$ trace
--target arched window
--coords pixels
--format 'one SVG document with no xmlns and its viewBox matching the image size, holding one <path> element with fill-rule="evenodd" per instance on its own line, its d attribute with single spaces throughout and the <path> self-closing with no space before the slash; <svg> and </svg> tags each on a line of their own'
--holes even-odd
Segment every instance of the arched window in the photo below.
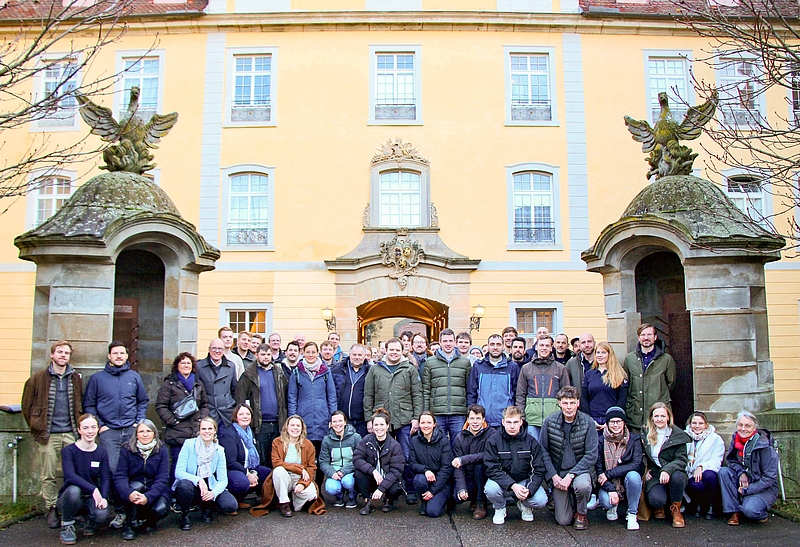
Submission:
<svg viewBox="0 0 800 547">
<path fill-rule="evenodd" d="M 41 177 L 30 184 L 34 190 L 28 195 L 28 228 L 35 228 L 41 225 L 58 211 L 70 197 L 73 189 L 71 177 L 63 175 L 52 175 Z"/>
</svg>

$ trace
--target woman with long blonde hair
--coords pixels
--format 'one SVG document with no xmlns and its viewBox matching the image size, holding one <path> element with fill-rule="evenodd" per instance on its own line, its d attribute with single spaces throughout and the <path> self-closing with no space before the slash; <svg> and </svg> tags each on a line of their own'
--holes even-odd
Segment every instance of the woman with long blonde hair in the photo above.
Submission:
<svg viewBox="0 0 800 547">
<path fill-rule="evenodd" d="M 595 360 L 590 370 L 585 373 L 583 383 L 581 387 L 581 410 L 591 416 L 596 424 L 598 431 L 602 432 L 606 419 L 606 413 L 610 407 L 624 408 L 627 399 L 628 389 L 628 376 L 620 364 L 611 346 L 606 342 L 598 342 L 595 351 Z"/>
</svg>

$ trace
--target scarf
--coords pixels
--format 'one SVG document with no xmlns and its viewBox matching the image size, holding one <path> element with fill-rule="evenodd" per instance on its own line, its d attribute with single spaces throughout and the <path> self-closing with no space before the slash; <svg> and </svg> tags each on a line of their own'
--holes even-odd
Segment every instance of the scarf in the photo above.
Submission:
<svg viewBox="0 0 800 547">
<path fill-rule="evenodd" d="M 744 452 L 746 444 L 752 437 L 752 435 L 745 438 L 740 436 L 740 435 L 737 431 L 734 436 L 734 447 L 736 448 L 739 458 L 744 462 Z"/>
<path fill-rule="evenodd" d="M 612 469 L 620 463 L 621 459 L 625 452 L 630 438 L 630 433 L 626 425 L 618 435 L 612 434 L 607 426 L 603 429 L 604 443 L 604 461 L 606 470 Z M 621 494 L 625 492 L 622 478 L 614 478 L 610 480 L 615 486 L 617 492 Z"/>
<path fill-rule="evenodd" d="M 184 377 L 179 371 L 177 374 L 178 379 L 187 391 L 191 393 L 195 384 L 195 376 L 194 372 L 190 373 L 188 377 Z"/>
<path fill-rule="evenodd" d="M 197 456 L 197 475 L 201 478 L 209 478 L 213 473 L 211 462 L 216 452 L 218 444 L 213 441 L 208 447 L 200 437 L 196 437 L 195 442 L 195 449 Z"/>
<path fill-rule="evenodd" d="M 319 356 L 313 364 L 308 363 L 304 361 L 302 362 L 303 368 L 313 382 L 315 377 L 318 373 L 323 361 Z"/>
<path fill-rule="evenodd" d="M 153 451 L 157 444 L 157 440 L 154 438 L 150 443 L 144 444 L 137 440 L 137 448 L 140 454 L 144 458 L 145 464 L 150 455 Z"/>
<path fill-rule="evenodd" d="M 685 430 L 685 431 L 689 437 L 693 439 L 694 442 L 688 447 L 688 456 L 689 460 L 688 469 L 694 468 L 698 446 L 700 444 L 712 433 L 712 426 L 708 425 L 702 433 L 698 434 L 694 433 L 688 425 Z"/>
<path fill-rule="evenodd" d="M 245 467 L 248 469 L 255 469 L 260 463 L 260 458 L 254 444 L 252 429 L 248 426 L 247 429 L 242 428 L 238 423 L 233 423 L 234 430 L 236 431 L 246 450 L 247 454 L 247 459 Z"/>
</svg>

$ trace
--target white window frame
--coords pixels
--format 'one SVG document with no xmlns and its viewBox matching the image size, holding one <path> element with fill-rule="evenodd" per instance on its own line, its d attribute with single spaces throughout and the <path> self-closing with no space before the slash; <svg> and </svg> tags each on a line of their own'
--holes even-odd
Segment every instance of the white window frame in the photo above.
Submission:
<svg viewBox="0 0 800 547">
<path fill-rule="evenodd" d="M 800 126 L 800 63 L 794 64 L 794 65 L 795 70 L 791 70 L 790 83 L 788 87 L 788 95 L 789 111 L 788 116 L 789 126 L 796 127 Z"/>
<path fill-rule="evenodd" d="M 772 201 L 773 197 L 769 173 L 755 173 L 741 169 L 730 169 L 721 171 L 723 177 L 722 190 L 740 210 L 754 221 L 768 229 L 772 229 L 774 211 L 774 207 Z M 743 176 L 760 179 L 760 194 L 753 193 L 731 192 L 728 188 L 728 179 L 739 177 L 745 177 Z M 764 219 L 755 217 L 748 211 L 749 207 L 743 211 L 735 201 L 744 198 L 746 205 L 750 202 L 750 195 L 759 195 L 762 203 L 762 207 L 758 214 L 763 215 Z"/>
<path fill-rule="evenodd" d="M 221 250 L 251 251 L 274 251 L 275 209 L 274 205 L 275 199 L 275 167 L 271 167 L 257 164 L 239 164 L 221 169 L 221 217 L 219 241 Z M 268 219 L 267 245 L 237 245 L 228 243 L 227 230 L 230 217 L 230 178 L 239 174 L 256 174 L 266 176 L 268 181 L 268 193 L 269 221 Z"/>
<path fill-rule="evenodd" d="M 746 129 L 750 127 L 757 127 L 758 121 L 752 121 L 748 111 L 743 109 L 730 109 L 722 90 L 724 85 L 722 71 L 727 62 L 745 62 L 752 63 L 756 72 L 761 70 L 758 59 L 754 56 L 743 53 L 735 53 L 728 55 L 723 52 L 717 52 L 715 71 L 716 84 L 720 94 L 719 104 L 717 108 L 717 119 L 726 126 Z M 753 82 L 753 93 L 755 97 L 755 115 L 762 119 L 766 116 L 764 94 L 758 83 Z"/>
<path fill-rule="evenodd" d="M 52 52 L 40 58 L 37 63 L 37 71 L 34 78 L 35 101 L 44 100 L 46 93 L 45 86 L 50 79 L 46 77 L 46 67 L 71 63 L 78 65 L 78 70 L 70 80 L 74 80 L 75 90 L 81 87 L 82 71 L 80 66 L 81 58 L 66 52 L 62 53 Z M 75 131 L 80 129 L 80 117 L 78 111 L 77 99 L 74 108 L 59 107 L 55 113 L 47 113 L 33 121 L 31 125 L 31 131 L 63 132 L 68 131 Z M 63 116 L 67 111 L 71 111 L 71 116 Z"/>
<path fill-rule="evenodd" d="M 513 45 L 505 45 L 504 50 L 505 82 L 505 125 L 510 126 L 558 126 L 558 95 L 556 81 L 556 52 L 555 47 L 549 46 Z M 511 57 L 516 54 L 525 55 L 543 55 L 547 57 L 548 75 L 548 86 L 550 97 L 550 120 L 522 119 L 513 120 L 512 89 L 512 80 Z"/>
<path fill-rule="evenodd" d="M 226 73 L 227 81 L 225 97 L 225 127 L 273 127 L 277 125 L 277 83 L 278 47 L 236 47 L 226 49 Z M 270 111 L 269 120 L 234 120 L 232 115 L 234 104 L 236 80 L 236 57 L 244 57 L 267 56 L 271 56 L 270 81 Z"/>
<path fill-rule="evenodd" d="M 527 162 L 506 166 L 507 195 L 508 241 L 507 250 L 563 250 L 561 231 L 560 188 L 560 167 L 548 164 L 535 162 Z M 523 172 L 537 172 L 549 175 L 551 179 L 551 196 L 552 201 L 551 208 L 552 214 L 551 218 L 555 228 L 555 243 L 514 242 L 514 175 Z"/>
<path fill-rule="evenodd" d="M 118 120 L 127 107 L 127 102 L 130 97 L 126 95 L 125 88 L 125 61 L 130 60 L 140 60 L 158 58 L 158 82 L 157 103 L 153 113 L 163 113 L 164 86 L 165 64 L 166 51 L 162 49 L 156 50 L 124 50 L 116 52 L 116 69 L 119 76 L 115 84 L 115 90 L 114 109 Z M 146 116 L 141 116 L 145 124 L 150 118 Z M 139 111 L 146 111 L 143 107 Z"/>
<path fill-rule="evenodd" d="M 76 186 L 77 172 L 72 170 L 34 170 L 29 175 L 29 183 L 31 186 L 31 191 L 26 194 L 26 229 L 31 230 L 41 225 L 38 221 L 38 207 L 40 199 L 39 190 L 40 186 L 37 183 L 37 181 L 54 178 L 62 178 L 70 181 L 70 194 L 67 198 L 71 197 L 76 191 Z"/>
<path fill-rule="evenodd" d="M 564 332 L 563 317 L 563 301 L 509 301 L 509 324 L 519 331 L 517 323 L 517 310 L 527 310 L 531 309 L 553 311 L 553 332 L 550 333 L 554 338 L 559 332 Z M 536 332 L 524 334 L 520 333 L 519 336 L 527 340 L 531 340 L 535 339 Z"/>
<path fill-rule="evenodd" d="M 370 79 L 368 125 L 423 125 L 422 113 L 421 58 L 421 45 L 403 44 L 381 44 L 369 46 Z M 377 99 L 377 87 L 378 71 L 377 62 L 379 54 L 411 54 L 414 58 L 414 95 L 415 119 L 385 119 L 376 117 Z"/>
<path fill-rule="evenodd" d="M 230 320 L 229 312 L 236 311 L 256 312 L 261 311 L 265 312 L 265 334 L 273 332 L 273 302 L 219 302 L 219 324 L 222 326 L 230 326 Z"/>
<path fill-rule="evenodd" d="M 669 97 L 669 106 L 675 120 L 680 123 L 687 110 L 685 103 L 689 105 L 694 105 L 695 99 L 695 91 L 692 82 L 692 52 L 688 50 L 659 50 L 650 49 L 643 50 L 644 58 L 644 71 L 646 82 L 646 112 L 648 112 L 648 120 L 651 125 L 656 122 L 660 114 L 660 107 L 651 82 L 650 59 L 663 60 L 680 60 L 684 63 L 685 75 L 685 97 L 677 97 L 671 89 L 667 90 Z M 653 102 L 652 97 L 656 96 Z"/>
<path fill-rule="evenodd" d="M 399 227 L 418 228 L 431 227 L 430 173 L 430 169 L 427 164 L 414 160 L 407 160 L 400 162 L 389 160 L 372 165 L 370 175 L 370 228 L 395 228 Z M 393 171 L 410 171 L 418 173 L 420 177 L 420 226 L 380 226 L 380 190 L 381 174 Z"/>
</svg>

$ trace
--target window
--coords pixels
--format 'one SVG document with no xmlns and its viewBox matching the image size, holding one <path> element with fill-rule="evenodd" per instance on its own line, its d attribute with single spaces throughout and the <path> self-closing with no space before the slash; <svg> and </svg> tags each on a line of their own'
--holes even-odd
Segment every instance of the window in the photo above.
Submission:
<svg viewBox="0 0 800 547">
<path fill-rule="evenodd" d="M 563 303 L 559 301 L 555 302 L 510 302 L 511 324 L 518 330 L 519 336 L 530 340 L 534 339 L 538 328 L 543 327 L 547 328 L 550 333 L 554 335 L 563 330 Z"/>
<path fill-rule="evenodd" d="M 792 107 L 791 118 L 795 125 L 800 125 L 800 63 L 792 63 L 791 74 L 790 72 L 791 84 L 791 109 Z"/>
<path fill-rule="evenodd" d="M 222 169 L 223 182 L 221 226 L 223 250 L 272 250 L 273 240 L 274 194 L 274 168 L 259 165 L 245 164 Z"/>
<path fill-rule="evenodd" d="M 243 331 L 265 334 L 272 331 L 272 304 L 268 303 L 253 303 L 227 302 L 225 303 L 220 303 L 220 325 L 227 325 L 236 333 Z"/>
<path fill-rule="evenodd" d="M 754 60 L 736 58 L 722 58 L 717 73 L 718 85 L 720 98 L 719 109 L 722 113 L 725 123 L 729 125 L 755 125 L 760 115 L 760 106 L 759 90 L 757 87 L 758 69 Z"/>
<path fill-rule="evenodd" d="M 40 100 L 44 101 L 46 112 L 43 117 L 37 120 L 37 126 L 41 128 L 59 128 L 74 129 L 78 127 L 76 114 L 77 110 L 77 102 L 74 93 L 78 86 L 79 67 L 76 60 L 43 60 L 37 76 L 39 83 Z"/>
<path fill-rule="evenodd" d="M 227 90 L 225 103 L 226 113 L 225 112 L 226 124 L 234 126 L 276 126 L 275 105 L 276 94 L 275 81 L 277 54 L 277 48 L 260 47 L 258 48 L 227 48 Z"/>
<path fill-rule="evenodd" d="M 647 56 L 648 102 L 651 117 L 650 122 L 654 123 L 659 119 L 661 109 L 658 97 L 659 93 L 664 92 L 668 95 L 670 109 L 675 120 L 680 123 L 687 110 L 687 105 L 690 101 L 689 64 L 688 57 L 683 55 L 669 56 L 656 54 Z"/>
<path fill-rule="evenodd" d="M 560 228 L 557 223 L 558 199 L 558 167 L 537 163 L 526 163 L 506 167 L 508 189 L 509 211 L 509 250 L 543 249 L 548 250 L 558 249 L 560 244 Z"/>
<path fill-rule="evenodd" d="M 153 51 L 130 51 L 118 52 L 117 68 L 123 78 L 118 85 L 117 108 L 120 118 L 129 106 L 131 87 L 138 86 L 140 90 L 138 113 L 144 122 L 148 121 L 152 115 L 160 111 L 162 106 L 163 87 L 164 53 L 160 50 Z"/>
<path fill-rule="evenodd" d="M 421 225 L 421 189 L 420 174 L 412 171 L 391 171 L 380 174 L 380 227 L 417 227 Z"/>
<path fill-rule="evenodd" d="M 518 48 L 506 46 L 506 84 L 507 92 L 506 125 L 556 125 L 555 93 L 552 70 L 553 48 L 532 48 L 528 46 Z"/>
<path fill-rule="evenodd" d="M 34 179 L 31 184 L 32 190 L 28 195 L 27 228 L 32 229 L 38 227 L 56 213 L 70 197 L 72 193 L 72 184 L 73 176 L 62 174 L 57 175 L 47 174 Z"/>
<path fill-rule="evenodd" d="M 747 175 L 737 175 L 726 178 L 726 192 L 729 198 L 736 206 L 747 214 L 753 220 L 760 223 L 766 218 L 766 212 L 764 206 L 764 198 L 761 180 L 753 176 Z"/>
<path fill-rule="evenodd" d="M 419 59 L 419 48 L 415 47 L 392 50 L 383 50 L 377 47 L 371 47 L 372 66 L 371 75 L 371 91 L 370 124 L 421 124 L 421 95 Z"/>
</svg>

